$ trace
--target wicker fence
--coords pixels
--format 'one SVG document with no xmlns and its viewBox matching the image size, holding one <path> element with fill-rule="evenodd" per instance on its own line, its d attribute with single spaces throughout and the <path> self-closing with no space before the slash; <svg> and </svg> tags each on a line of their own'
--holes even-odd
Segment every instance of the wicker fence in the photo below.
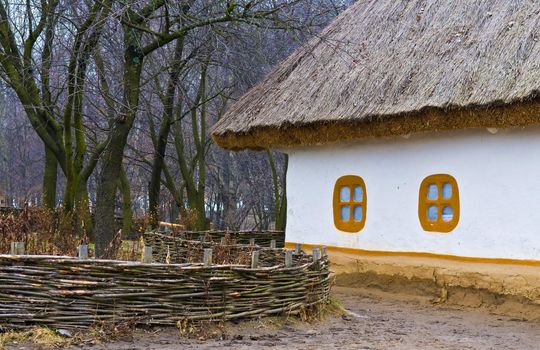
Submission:
<svg viewBox="0 0 540 350">
<path fill-rule="evenodd" d="M 148 263 L 87 259 L 83 260 L 67 257 L 0 255 L 0 328 L 25 328 L 36 324 L 68 329 L 89 327 L 97 322 L 118 322 L 127 321 L 140 324 L 173 325 L 182 320 L 227 320 L 287 313 L 295 314 L 327 299 L 330 287 L 327 257 L 323 254 L 307 255 L 303 253 L 294 254 L 287 250 L 225 244 L 220 254 L 219 246 L 213 246 L 214 259 L 229 260 L 229 264 L 188 263 L 178 264 Z M 208 242 L 190 242 L 183 242 L 198 251 L 198 258 Z M 259 261 L 257 268 L 252 268 L 253 261 L 230 264 L 230 258 L 245 260 L 256 256 Z"/>
<path fill-rule="evenodd" d="M 208 234 L 200 235 L 191 234 L 187 240 L 184 236 L 173 234 L 154 232 L 147 232 L 144 235 L 145 246 L 152 247 L 152 261 L 160 263 L 186 263 L 199 262 L 203 261 L 204 249 L 212 248 L 213 252 L 213 261 L 218 264 L 248 264 L 254 251 L 261 251 L 260 258 L 261 266 L 271 266 L 283 264 L 284 260 L 285 250 L 278 248 L 276 250 L 277 241 L 273 239 L 262 239 L 258 240 L 251 235 L 246 234 L 238 245 L 237 236 L 228 234 L 223 236 L 219 235 L 209 236 Z M 300 250 L 294 255 L 295 259 L 299 257 L 303 254 Z M 200 238 L 195 241 L 195 237 Z"/>
<path fill-rule="evenodd" d="M 215 230 L 209 231 L 174 231 L 170 233 L 161 231 L 161 233 L 183 239 L 190 240 L 201 240 L 218 242 L 225 238 L 236 244 L 252 244 L 269 247 L 274 240 L 276 247 L 283 248 L 285 241 L 285 235 L 283 231 L 219 231 Z"/>
</svg>

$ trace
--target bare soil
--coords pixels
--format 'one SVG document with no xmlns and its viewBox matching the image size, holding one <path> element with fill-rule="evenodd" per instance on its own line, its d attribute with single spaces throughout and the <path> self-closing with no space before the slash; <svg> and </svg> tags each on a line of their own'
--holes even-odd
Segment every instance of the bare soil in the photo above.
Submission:
<svg viewBox="0 0 540 350">
<path fill-rule="evenodd" d="M 355 288 L 336 287 L 333 292 L 335 297 L 341 300 L 347 312 L 345 315 L 329 317 L 323 321 L 312 323 L 305 323 L 294 320 L 284 322 L 277 318 L 224 325 L 207 331 L 211 339 L 203 339 L 180 337 L 178 329 L 172 328 L 138 330 L 124 338 L 104 343 L 88 342 L 71 347 L 71 349 L 111 349 L 115 350 L 148 349 L 233 349 L 238 350 L 258 348 L 267 349 L 462 349 L 540 349 L 540 322 L 527 322 L 522 319 L 492 314 L 485 310 L 432 304 L 431 299 Z M 35 348 L 35 346 L 19 345 L 9 349 Z"/>
</svg>

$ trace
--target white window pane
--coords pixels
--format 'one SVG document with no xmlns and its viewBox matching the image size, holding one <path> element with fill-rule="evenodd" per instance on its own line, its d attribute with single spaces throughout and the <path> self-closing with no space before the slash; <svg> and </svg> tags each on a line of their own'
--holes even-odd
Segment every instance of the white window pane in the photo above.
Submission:
<svg viewBox="0 0 540 350">
<path fill-rule="evenodd" d="M 347 186 L 342 186 L 340 190 L 340 201 L 343 202 L 349 202 L 350 200 L 350 188 Z"/>
<path fill-rule="evenodd" d="M 453 218 L 453 208 L 450 206 L 444 206 L 442 210 L 442 219 L 445 221 L 451 221 Z"/>
<path fill-rule="evenodd" d="M 444 183 L 442 187 L 442 197 L 445 199 L 450 199 L 452 196 L 452 185 L 449 183 Z"/>
<path fill-rule="evenodd" d="M 431 200 L 436 200 L 438 197 L 438 188 L 436 184 L 429 184 L 428 189 L 427 197 Z"/>
<path fill-rule="evenodd" d="M 341 206 L 340 211 L 341 220 L 345 222 L 349 221 L 350 219 L 350 210 L 349 206 Z"/>
<path fill-rule="evenodd" d="M 427 212 L 427 216 L 429 221 L 437 221 L 438 215 L 438 211 L 437 207 L 438 206 L 432 205 L 428 207 Z"/>
<path fill-rule="evenodd" d="M 362 222 L 363 212 L 363 208 L 360 206 L 355 206 L 353 211 L 353 215 L 354 221 L 360 222 L 361 220 Z"/>
<path fill-rule="evenodd" d="M 363 199 L 363 190 L 361 186 L 355 186 L 354 189 L 353 197 L 354 201 L 359 202 L 361 202 Z"/>
</svg>

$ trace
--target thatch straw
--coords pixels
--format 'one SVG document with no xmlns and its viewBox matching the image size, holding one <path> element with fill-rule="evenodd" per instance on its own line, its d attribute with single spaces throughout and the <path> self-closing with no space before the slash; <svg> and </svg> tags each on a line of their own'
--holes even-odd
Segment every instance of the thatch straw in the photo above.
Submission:
<svg viewBox="0 0 540 350">
<path fill-rule="evenodd" d="M 366 0 L 355 3 L 318 36 L 310 41 L 281 64 L 262 82 L 235 103 L 213 129 L 213 137 L 221 146 L 234 149 L 249 148 L 285 147 L 306 144 L 314 144 L 362 138 L 405 134 L 422 131 L 477 127 L 507 127 L 540 124 L 540 109 L 537 97 L 540 85 L 540 1 L 502 1 L 434 0 L 420 1 Z"/>
</svg>

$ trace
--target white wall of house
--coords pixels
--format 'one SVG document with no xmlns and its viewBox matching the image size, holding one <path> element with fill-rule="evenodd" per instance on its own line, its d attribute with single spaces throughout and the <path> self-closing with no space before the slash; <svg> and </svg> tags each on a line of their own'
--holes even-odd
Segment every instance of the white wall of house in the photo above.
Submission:
<svg viewBox="0 0 540 350">
<path fill-rule="evenodd" d="M 287 179 L 288 209 L 286 241 L 293 242 L 382 251 L 423 252 L 473 257 L 526 259 L 540 260 L 540 127 L 500 130 L 493 134 L 484 129 L 413 135 L 408 138 L 398 137 L 329 146 L 318 146 L 286 150 L 290 157 Z M 457 181 L 460 198 L 460 219 L 456 228 L 448 233 L 427 232 L 422 229 L 418 216 L 419 187 L 425 177 L 439 173 L 452 175 Z M 367 195 L 367 218 L 364 229 L 356 233 L 343 232 L 335 228 L 333 221 L 332 195 L 336 180 L 343 175 L 358 175 L 365 180 Z"/>
</svg>

